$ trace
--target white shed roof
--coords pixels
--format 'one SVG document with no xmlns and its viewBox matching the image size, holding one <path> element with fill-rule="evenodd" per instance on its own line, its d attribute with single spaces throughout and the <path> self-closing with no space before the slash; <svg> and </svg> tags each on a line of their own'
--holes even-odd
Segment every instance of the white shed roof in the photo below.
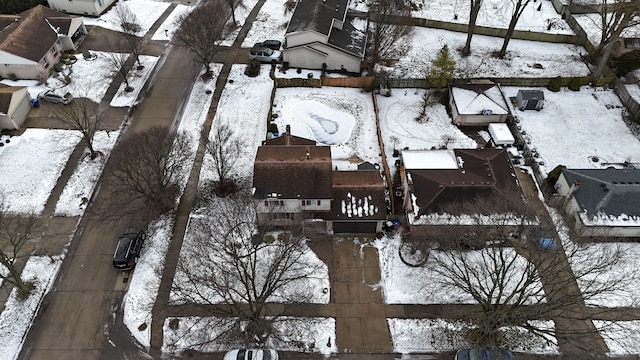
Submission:
<svg viewBox="0 0 640 360">
<path fill-rule="evenodd" d="M 496 145 L 507 145 L 514 144 L 515 140 L 507 124 L 503 123 L 490 123 L 488 126 L 490 134 Z"/>
<path fill-rule="evenodd" d="M 481 93 L 475 91 L 453 86 L 451 88 L 453 97 L 459 114 L 481 114 L 485 110 L 491 110 L 492 114 L 500 114 L 498 115 L 508 114 L 507 106 L 498 87 L 494 86 Z"/>
<path fill-rule="evenodd" d="M 404 150 L 402 153 L 402 158 L 406 169 L 458 169 L 458 162 L 453 150 Z"/>
</svg>

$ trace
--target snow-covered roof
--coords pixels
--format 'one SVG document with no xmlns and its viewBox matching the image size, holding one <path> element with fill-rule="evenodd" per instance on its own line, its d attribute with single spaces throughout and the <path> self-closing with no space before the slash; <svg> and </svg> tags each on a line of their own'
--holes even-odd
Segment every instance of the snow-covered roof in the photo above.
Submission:
<svg viewBox="0 0 640 360">
<path fill-rule="evenodd" d="M 459 165 L 454 150 L 448 149 L 444 150 L 404 150 L 402 153 L 403 162 L 406 169 L 458 169 Z"/>
<path fill-rule="evenodd" d="M 498 115 L 508 114 L 508 107 L 498 86 L 494 84 L 461 84 L 451 86 L 451 95 L 454 99 L 457 110 L 459 114 L 482 114 L 489 109 L 492 114 L 500 114 Z"/>
<path fill-rule="evenodd" d="M 492 123 L 488 125 L 488 129 L 494 142 L 498 145 L 509 144 L 514 144 L 515 140 L 507 124 L 503 123 Z"/>
<path fill-rule="evenodd" d="M 586 223 L 592 225 L 627 226 L 640 226 L 640 177 L 640 169 L 565 169 L 562 173 L 569 185 L 577 181 L 579 185 L 572 195 L 582 210 L 581 216 Z"/>
<path fill-rule="evenodd" d="M 331 210 L 331 220 L 381 220 L 386 218 L 384 184 L 379 170 L 360 170 L 358 171 L 334 171 L 332 174 L 333 194 L 333 198 Z"/>
</svg>

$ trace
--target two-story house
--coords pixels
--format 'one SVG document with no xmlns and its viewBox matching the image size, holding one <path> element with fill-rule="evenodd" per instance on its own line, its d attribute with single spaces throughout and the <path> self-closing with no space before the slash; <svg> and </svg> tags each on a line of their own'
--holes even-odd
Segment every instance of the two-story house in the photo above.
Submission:
<svg viewBox="0 0 640 360">
<path fill-rule="evenodd" d="M 53 66 L 59 59 L 64 51 L 76 49 L 88 33 L 81 17 L 70 16 L 41 5 L 38 5 L 17 15 L 0 15 L 0 77 L 22 79 L 39 79 L 46 78 Z"/>
<path fill-rule="evenodd" d="M 290 67 L 297 67 L 311 69 L 320 69 L 324 67 L 329 70 L 345 70 L 351 72 L 360 72 L 366 46 L 366 33 L 353 25 L 347 16 L 348 0 L 301 0 L 297 2 L 285 34 L 285 40 L 283 49 L 283 61 L 288 63 Z"/>
</svg>

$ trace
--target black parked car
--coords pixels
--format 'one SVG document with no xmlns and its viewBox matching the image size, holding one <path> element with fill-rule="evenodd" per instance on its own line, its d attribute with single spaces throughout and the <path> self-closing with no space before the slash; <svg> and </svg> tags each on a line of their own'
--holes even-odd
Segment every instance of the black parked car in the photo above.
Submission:
<svg viewBox="0 0 640 360">
<path fill-rule="evenodd" d="M 258 43 L 254 44 L 253 48 L 254 47 L 264 47 L 269 48 L 273 50 L 279 50 L 282 44 L 281 41 L 275 40 L 265 40 L 265 41 Z"/>
<path fill-rule="evenodd" d="M 113 258 L 113 266 L 118 270 L 132 270 L 135 266 L 141 249 L 146 236 L 144 232 L 129 228 L 126 230 L 124 234 L 120 236 Z"/>
</svg>

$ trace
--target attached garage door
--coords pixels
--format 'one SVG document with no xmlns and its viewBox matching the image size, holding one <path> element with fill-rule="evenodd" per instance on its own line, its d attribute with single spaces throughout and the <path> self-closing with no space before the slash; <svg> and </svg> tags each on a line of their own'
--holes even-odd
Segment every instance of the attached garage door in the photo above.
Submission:
<svg viewBox="0 0 640 360">
<path fill-rule="evenodd" d="M 333 229 L 334 233 L 376 233 L 376 222 L 333 222 Z"/>
</svg>

